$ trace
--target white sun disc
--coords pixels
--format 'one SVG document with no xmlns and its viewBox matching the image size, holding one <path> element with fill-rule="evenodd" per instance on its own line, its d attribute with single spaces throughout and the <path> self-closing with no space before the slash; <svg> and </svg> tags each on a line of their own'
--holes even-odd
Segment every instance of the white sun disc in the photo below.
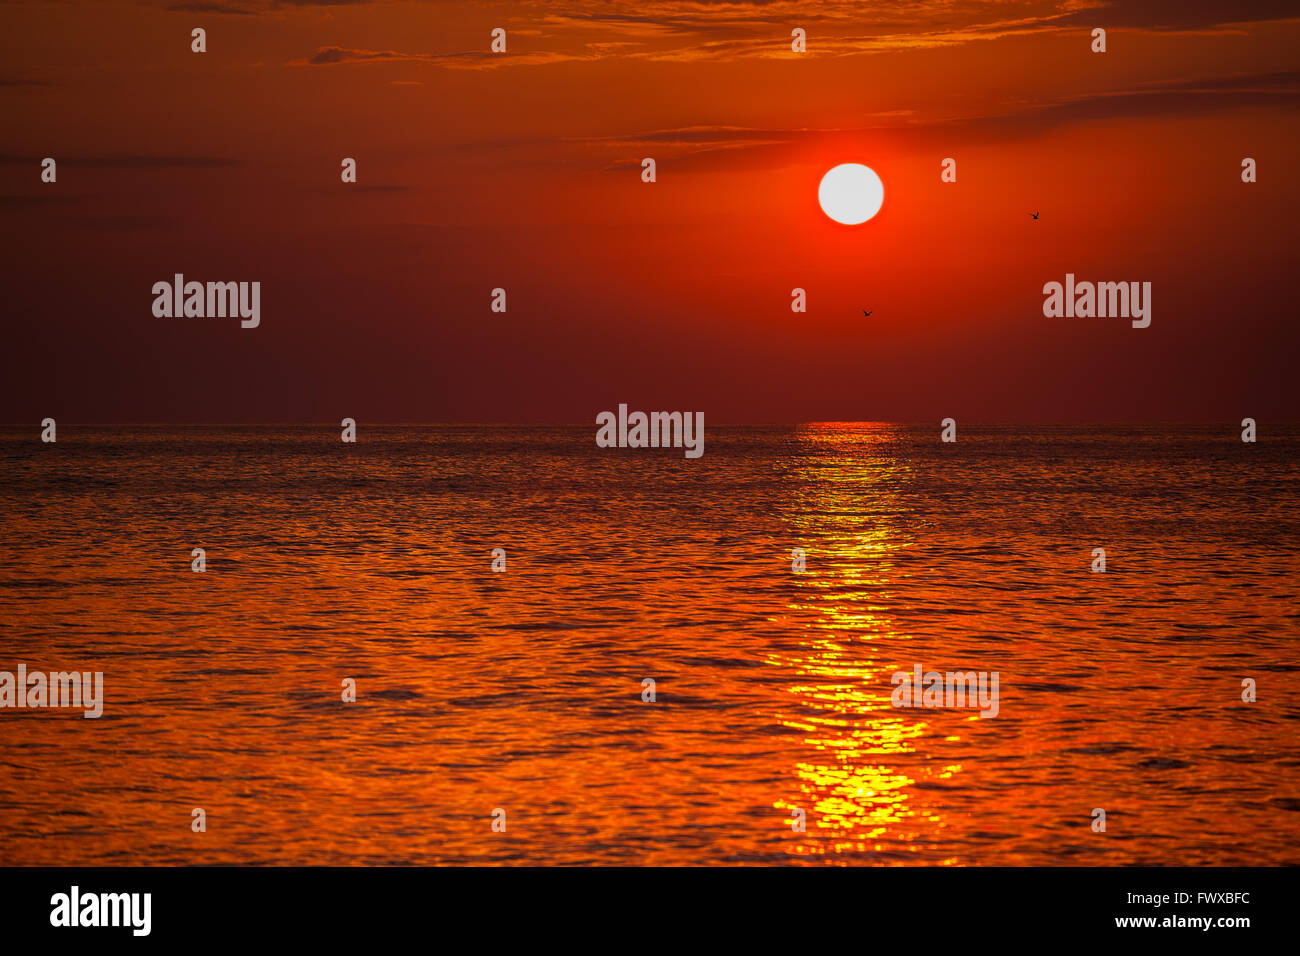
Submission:
<svg viewBox="0 0 1300 956">
<path fill-rule="evenodd" d="M 879 176 L 867 166 L 855 163 L 847 163 L 833 167 L 822 178 L 818 192 L 819 203 L 827 216 L 840 223 L 854 225 L 866 222 L 878 213 L 883 203 L 884 193 L 883 184 Z"/>
</svg>

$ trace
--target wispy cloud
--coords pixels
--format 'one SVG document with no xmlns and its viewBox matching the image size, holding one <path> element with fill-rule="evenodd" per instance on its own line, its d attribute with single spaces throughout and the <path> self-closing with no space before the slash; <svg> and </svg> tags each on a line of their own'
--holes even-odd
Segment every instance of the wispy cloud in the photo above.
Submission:
<svg viewBox="0 0 1300 956">
<path fill-rule="evenodd" d="M 195 2 L 183 2 L 173 4 L 167 7 L 168 11 L 177 12 L 202 13 L 228 15 L 254 15 L 263 11 L 256 7 L 244 4 L 240 4 L 217 2 L 204 2 L 204 0 L 195 0 Z"/>
<path fill-rule="evenodd" d="M 50 205 L 62 205 L 86 202 L 94 197 L 87 195 L 69 195 L 48 191 L 39 194 L 19 195 L 0 195 L 0 208 L 9 209 L 15 211 L 27 209 L 37 210 Z"/>
<path fill-rule="evenodd" d="M 229 0 L 183 0 L 166 7 L 171 12 L 191 12 L 233 15 L 252 15 L 291 8 L 301 8 L 331 6 L 346 6 L 366 4 L 372 0 Z"/>
<path fill-rule="evenodd" d="M 499 55 L 483 51 L 421 54 L 327 46 L 303 62 L 319 65 L 384 61 L 417 61 L 448 68 L 481 69 L 615 58 L 660 61 L 724 61 L 750 58 L 839 57 L 953 46 L 1029 34 L 1081 30 L 1096 24 L 1116 29 L 1175 31 L 1228 31 L 1234 23 L 1300 17 L 1293 0 L 1244 0 L 1233 4 L 1203 0 L 904 0 L 870 5 L 842 0 L 813 3 L 784 0 L 729 2 L 700 0 L 571 0 L 565 3 L 531 2 L 486 5 L 481 9 L 498 11 L 511 36 L 528 36 L 529 48 Z M 797 26 L 807 32 L 807 53 L 797 55 L 790 50 L 791 30 Z"/>
<path fill-rule="evenodd" d="M 636 168 L 645 152 L 653 149 L 656 158 L 673 160 L 678 169 L 709 168 L 724 154 L 733 163 L 740 154 L 749 166 L 774 166 L 797 162 L 807 146 L 889 135 L 904 139 L 959 136 L 968 141 L 993 141 L 1038 136 L 1057 128 L 1084 121 L 1198 114 L 1248 107 L 1300 108 L 1300 71 L 1180 80 L 1107 92 L 1059 98 L 1006 113 L 924 120 L 907 110 L 870 114 L 859 126 L 835 128 L 754 128 L 734 126 L 698 126 L 642 131 L 621 135 L 581 138 L 569 142 L 603 152 L 623 154 L 607 162 L 606 170 Z"/>
<path fill-rule="evenodd" d="M 579 60 L 587 57 L 559 52 L 529 52 L 507 55 L 476 51 L 445 54 L 433 54 L 412 53 L 390 50 L 372 50 L 335 47 L 323 47 L 307 59 L 292 61 L 290 65 L 328 65 L 385 62 L 419 62 L 452 69 L 491 69 L 505 67 L 534 65 Z"/>
<path fill-rule="evenodd" d="M 1063 24 L 1151 30 L 1200 30 L 1234 24 L 1300 18 L 1300 9 L 1293 0 L 1113 0 L 1113 2 L 1097 2 L 1077 4 L 1060 3 L 1062 7 L 1078 7 L 1064 13 L 1060 20 Z"/>
<path fill-rule="evenodd" d="M 117 156 L 60 156 L 56 157 L 60 166 L 90 168 L 127 169 L 227 167 L 237 165 L 239 160 L 216 157 L 127 155 Z M 43 157 L 0 154 L 0 165 L 15 165 L 40 164 Z"/>
</svg>

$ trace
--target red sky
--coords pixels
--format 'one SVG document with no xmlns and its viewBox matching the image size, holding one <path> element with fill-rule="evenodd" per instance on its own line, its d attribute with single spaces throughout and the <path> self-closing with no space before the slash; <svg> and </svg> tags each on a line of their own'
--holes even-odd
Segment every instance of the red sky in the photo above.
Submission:
<svg viewBox="0 0 1300 956">
<path fill-rule="evenodd" d="M 0 365 L 0 422 L 126 422 L 457 421 L 592 422 L 597 411 L 616 408 L 703 410 L 710 423 L 824 420 L 1209 420 L 1299 418 L 1296 264 L 1300 127 L 1300 17 L 1293 2 L 1065 2 L 723 3 L 641 2 L 457 3 L 47 2 L 0 4 L 0 211 L 5 223 L 5 347 Z M 1080 279 L 1152 282 L 1152 326 L 1140 330 L 1119 319 L 1045 319 L 1042 286 L 1070 272 Z M 151 286 L 180 272 L 197 281 L 261 281 L 262 326 L 244 331 L 235 320 L 155 318 Z M 853 228 L 828 221 L 815 200 L 820 175 L 839 162 L 865 162 L 883 177 L 887 200 L 877 218 Z M 357 158 L 359 183 L 339 182 L 342 157 Z M 507 30 L 507 53 L 488 52 L 493 27 Z M 1107 28 L 1107 53 L 1090 52 L 1093 26 Z M 1258 183 L 1241 182 L 1242 157 L 1258 160 Z M 790 312 L 792 288 L 807 289 L 808 313 Z M 57 183 L 40 182 L 40 160 L 57 159 Z M 207 30 L 207 53 L 189 52 L 193 27 Z M 957 159 L 958 182 L 940 182 L 942 158 Z M 507 289 L 508 312 L 490 312 L 492 288 Z M 659 181 L 641 182 L 640 160 L 655 157 Z M 789 51 L 794 27 L 807 30 L 807 53 Z"/>
</svg>

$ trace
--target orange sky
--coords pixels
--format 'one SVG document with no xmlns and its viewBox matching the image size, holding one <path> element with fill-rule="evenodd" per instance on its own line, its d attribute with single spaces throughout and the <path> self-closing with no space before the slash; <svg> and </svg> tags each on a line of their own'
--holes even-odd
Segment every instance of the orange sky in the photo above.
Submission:
<svg viewBox="0 0 1300 956">
<path fill-rule="evenodd" d="M 1300 23 L 1293 3 L 1119 2 L 673 3 L 228 2 L 48 2 L 0 4 L 0 206 L 10 239 L 3 262 L 7 343 L 0 365 L 0 421 L 83 421 L 587 421 L 613 407 L 704 410 L 708 421 L 1171 419 L 1300 418 L 1291 369 L 1297 352 L 1295 287 Z M 154 318 L 150 287 L 180 271 L 195 280 L 262 282 L 262 325 L 253 331 L 223 320 Z M 1044 318 L 1042 286 L 1070 272 L 1082 279 L 1151 281 L 1152 327 L 1138 331 L 1122 320 Z M 884 210 L 862 227 L 836 226 L 818 210 L 815 191 L 822 172 L 840 162 L 866 162 L 886 183 Z M 342 157 L 358 159 L 359 183 L 339 182 Z M 40 183 L 40 158 L 57 158 L 58 183 Z M 487 52 L 495 26 L 507 29 L 507 54 Z M 957 158 L 958 182 L 940 183 L 940 160 Z M 1090 30 L 1107 27 L 1107 53 L 1090 52 Z M 791 288 L 807 289 L 808 313 L 790 312 Z M 190 53 L 191 28 L 206 28 L 208 52 Z M 658 182 L 640 182 L 642 157 L 658 160 Z M 1240 182 L 1244 156 L 1258 160 L 1259 182 Z M 807 30 L 808 53 L 790 53 L 792 28 Z M 488 310 L 496 286 L 507 289 L 508 313 Z"/>
</svg>

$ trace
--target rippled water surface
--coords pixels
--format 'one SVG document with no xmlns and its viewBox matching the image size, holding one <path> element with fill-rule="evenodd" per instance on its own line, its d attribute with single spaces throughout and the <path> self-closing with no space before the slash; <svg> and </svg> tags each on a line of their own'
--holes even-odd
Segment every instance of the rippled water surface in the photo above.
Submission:
<svg viewBox="0 0 1300 956">
<path fill-rule="evenodd" d="M 0 710 L 0 856 L 6 864 L 107 863 L 1242 864 L 1300 862 L 1297 717 L 1300 430 L 1261 426 L 1261 441 L 1245 445 L 1231 422 L 1222 427 L 962 428 L 956 444 L 939 443 L 937 426 L 847 425 L 710 429 L 701 460 L 668 450 L 598 450 L 593 428 L 365 427 L 351 446 L 332 428 L 59 428 L 57 445 L 41 444 L 37 427 L 0 430 L 0 670 L 103 670 L 106 702 L 99 721 L 65 710 Z M 1001 708 L 991 720 L 973 710 L 893 708 L 891 674 L 913 669 L 998 671 Z M 193 547 L 207 549 L 207 572 L 190 571 Z M 207 833 L 191 832 L 192 808 L 207 810 Z M 341 702 L 341 681 L 356 679 L 358 702 Z M 1107 573 L 1090 572 L 1095 547 L 1106 549 Z M 1107 832 L 1091 832 L 1093 808 L 1107 810 Z M 492 572 L 492 549 L 506 549 L 507 572 Z M 1258 682 L 1258 701 L 1240 700 L 1246 677 Z M 492 832 L 493 809 L 506 811 L 507 832 Z M 794 548 L 806 551 L 806 572 L 792 573 Z M 655 680 L 656 701 L 642 701 L 644 678 Z"/>
</svg>

